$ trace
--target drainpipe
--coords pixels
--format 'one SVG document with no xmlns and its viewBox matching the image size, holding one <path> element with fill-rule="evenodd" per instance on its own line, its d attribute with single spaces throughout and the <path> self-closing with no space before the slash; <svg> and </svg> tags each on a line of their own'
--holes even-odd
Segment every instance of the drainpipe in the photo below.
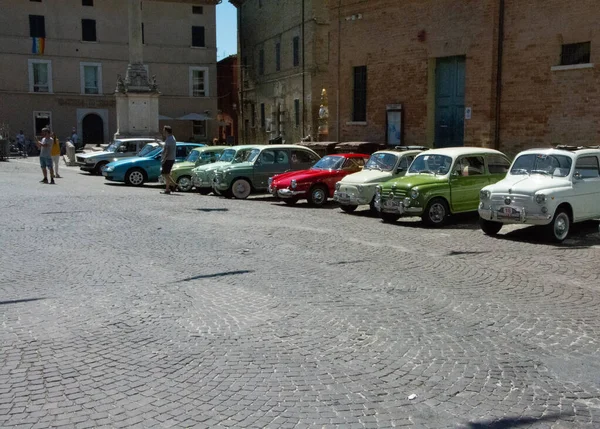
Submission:
<svg viewBox="0 0 600 429">
<path fill-rule="evenodd" d="M 494 147 L 497 151 L 500 149 L 501 115 L 502 83 L 503 61 L 504 39 L 505 4 L 505 0 L 499 0 L 499 11 L 498 34 L 497 59 L 496 93 L 495 120 L 495 126 Z"/>
<path fill-rule="evenodd" d="M 306 114 L 305 91 L 305 0 L 302 0 L 301 5 L 302 8 L 301 15 L 302 22 L 301 27 L 302 49 L 302 122 L 301 126 L 302 134 L 300 137 L 302 140 L 306 131 L 305 127 L 306 123 Z"/>
<path fill-rule="evenodd" d="M 337 67 L 337 81 L 336 104 L 336 124 L 337 132 L 336 141 L 340 142 L 341 129 L 340 126 L 340 92 L 341 70 L 341 14 L 342 0 L 338 0 L 338 35 L 337 58 L 338 62 Z"/>
</svg>

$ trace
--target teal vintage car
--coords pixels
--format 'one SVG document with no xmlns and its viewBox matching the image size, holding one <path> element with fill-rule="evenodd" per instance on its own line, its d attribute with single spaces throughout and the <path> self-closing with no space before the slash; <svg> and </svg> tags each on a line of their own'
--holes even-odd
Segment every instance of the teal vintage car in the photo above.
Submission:
<svg viewBox="0 0 600 429">
<path fill-rule="evenodd" d="M 215 171 L 221 168 L 234 164 L 240 163 L 245 161 L 253 149 L 263 147 L 256 145 L 241 145 L 225 149 L 217 162 L 197 167 L 192 170 L 192 181 L 193 185 L 201 194 L 206 195 L 210 194 L 213 190 L 212 185 L 214 177 Z"/>
<path fill-rule="evenodd" d="M 187 157 L 183 162 L 175 164 L 171 171 L 171 177 L 177 184 L 179 192 L 189 192 L 193 188 L 192 177 L 192 170 L 196 167 L 213 163 L 218 161 L 223 151 L 229 147 L 227 146 L 206 146 L 194 148 L 190 151 Z M 164 180 L 161 175 L 159 178 L 159 183 L 164 184 Z"/>
<path fill-rule="evenodd" d="M 392 179 L 377 186 L 374 204 L 384 222 L 394 222 L 402 216 L 420 216 L 425 223 L 431 226 L 443 226 L 451 214 L 474 211 L 478 210 L 480 190 L 487 185 L 495 183 L 504 178 L 510 165 L 508 157 L 499 151 L 483 148 L 469 147 L 439 149 L 423 152 L 415 158 L 404 177 Z"/>
<path fill-rule="evenodd" d="M 313 166 L 320 158 L 318 154 L 312 150 L 300 145 L 269 145 L 255 148 L 249 154 L 247 161 L 222 167 L 216 171 L 213 183 L 213 189 L 216 193 L 220 193 L 227 197 L 234 197 L 238 199 L 245 199 L 253 192 L 267 192 L 269 177 L 289 171 L 305 170 Z"/>
</svg>

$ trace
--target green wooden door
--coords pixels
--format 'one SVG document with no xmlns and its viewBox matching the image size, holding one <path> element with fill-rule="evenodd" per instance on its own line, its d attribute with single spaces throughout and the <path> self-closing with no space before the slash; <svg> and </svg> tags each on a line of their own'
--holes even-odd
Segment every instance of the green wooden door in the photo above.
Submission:
<svg viewBox="0 0 600 429">
<path fill-rule="evenodd" d="M 436 66 L 435 120 L 435 147 L 450 147 L 463 146 L 464 142 L 465 78 L 465 57 L 461 56 L 452 57 L 438 58 Z"/>
</svg>

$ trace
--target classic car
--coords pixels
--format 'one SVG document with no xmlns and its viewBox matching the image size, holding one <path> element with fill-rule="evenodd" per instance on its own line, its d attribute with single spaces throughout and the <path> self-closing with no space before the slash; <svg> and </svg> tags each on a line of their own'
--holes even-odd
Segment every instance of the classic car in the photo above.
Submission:
<svg viewBox="0 0 600 429">
<path fill-rule="evenodd" d="M 323 206 L 329 198 L 333 197 L 336 183 L 346 175 L 358 172 L 363 168 L 369 156 L 365 154 L 337 154 L 324 156 L 310 169 L 284 173 L 269 178 L 268 192 L 290 205 L 294 204 L 300 199 L 307 199 L 309 204 L 318 207 Z"/>
<path fill-rule="evenodd" d="M 335 153 L 365 153 L 370 155 L 375 152 L 381 150 L 383 150 L 387 147 L 383 144 L 374 142 L 360 141 L 352 141 L 348 142 L 344 142 L 338 143 L 335 147 Z"/>
<path fill-rule="evenodd" d="M 552 240 L 560 242 L 567 238 L 571 224 L 600 217 L 600 148 L 572 148 L 560 146 L 554 149 L 532 149 L 519 153 L 511 166 L 506 178 L 481 190 L 479 210 L 481 229 L 488 235 L 496 235 L 504 224 L 518 224 L 545 225 Z"/>
<path fill-rule="evenodd" d="M 394 222 L 402 216 L 420 216 L 425 223 L 431 226 L 443 226 L 451 214 L 474 211 L 478 210 L 480 190 L 489 184 L 495 183 L 505 177 L 510 165 L 509 159 L 502 153 L 497 150 L 474 147 L 456 147 L 427 151 L 416 156 L 404 177 L 389 180 L 376 187 L 375 206 L 384 222 Z"/>
<path fill-rule="evenodd" d="M 193 186 L 192 177 L 192 172 L 193 168 L 203 165 L 214 163 L 219 160 L 219 158 L 224 149 L 229 148 L 226 146 L 206 146 L 194 148 L 190 151 L 187 157 L 183 162 L 175 164 L 171 171 L 171 178 L 177 183 L 179 191 L 184 192 L 190 192 Z M 159 183 L 164 183 L 163 177 L 159 175 Z"/>
<path fill-rule="evenodd" d="M 338 142 L 326 141 L 316 141 L 312 142 L 303 142 L 299 144 L 304 146 L 316 152 L 320 156 L 324 156 L 335 153 L 335 148 L 338 144 Z"/>
<path fill-rule="evenodd" d="M 101 174 L 102 167 L 109 163 L 119 159 L 138 156 L 139 152 L 150 142 L 158 144 L 158 140 L 154 138 L 132 138 L 128 139 L 122 139 L 113 141 L 104 151 L 76 155 L 76 163 L 81 170 L 95 174 Z"/>
<path fill-rule="evenodd" d="M 374 206 L 375 192 L 375 187 L 379 184 L 392 178 L 399 177 L 405 175 L 415 156 L 428 148 L 420 147 L 406 147 L 407 151 L 400 148 L 380 151 L 374 153 L 369 159 L 362 171 L 345 176 L 341 181 L 336 184 L 335 192 L 333 198 L 339 203 L 342 210 L 349 213 L 354 212 L 359 205 L 369 205 L 373 213 L 377 213 Z"/>
<path fill-rule="evenodd" d="M 273 176 L 288 171 L 306 170 L 315 164 L 320 158 L 315 152 L 305 147 L 297 145 L 269 145 L 253 149 L 249 155 L 246 162 L 228 165 L 217 170 L 213 181 L 213 189 L 227 197 L 234 197 L 238 199 L 245 199 L 253 192 L 266 192 L 268 188 L 268 179 Z"/>
<path fill-rule="evenodd" d="M 161 147 L 143 157 L 137 157 L 120 160 L 108 164 L 103 168 L 102 173 L 106 180 L 120 182 L 124 182 L 128 185 L 133 186 L 141 186 L 147 182 L 157 182 L 161 172 L 161 157 L 163 148 Z M 176 149 L 176 162 L 183 162 L 191 150 L 204 145 L 197 143 L 178 143 Z"/>
<path fill-rule="evenodd" d="M 231 164 L 236 164 L 245 161 L 252 149 L 261 147 L 263 146 L 251 145 L 243 145 L 239 146 L 235 146 L 224 150 L 217 162 L 197 167 L 192 170 L 192 179 L 193 185 L 202 195 L 207 195 L 213 191 L 212 184 L 215 171 Z"/>
</svg>

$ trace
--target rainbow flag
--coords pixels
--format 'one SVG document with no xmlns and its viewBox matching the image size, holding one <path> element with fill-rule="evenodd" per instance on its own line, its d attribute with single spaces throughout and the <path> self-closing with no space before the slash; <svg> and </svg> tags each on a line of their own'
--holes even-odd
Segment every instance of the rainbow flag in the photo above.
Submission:
<svg viewBox="0 0 600 429">
<path fill-rule="evenodd" d="M 32 48 L 32 52 L 33 54 L 42 55 L 44 54 L 45 44 L 45 38 L 35 37 L 31 39 L 33 39 Z"/>
</svg>

